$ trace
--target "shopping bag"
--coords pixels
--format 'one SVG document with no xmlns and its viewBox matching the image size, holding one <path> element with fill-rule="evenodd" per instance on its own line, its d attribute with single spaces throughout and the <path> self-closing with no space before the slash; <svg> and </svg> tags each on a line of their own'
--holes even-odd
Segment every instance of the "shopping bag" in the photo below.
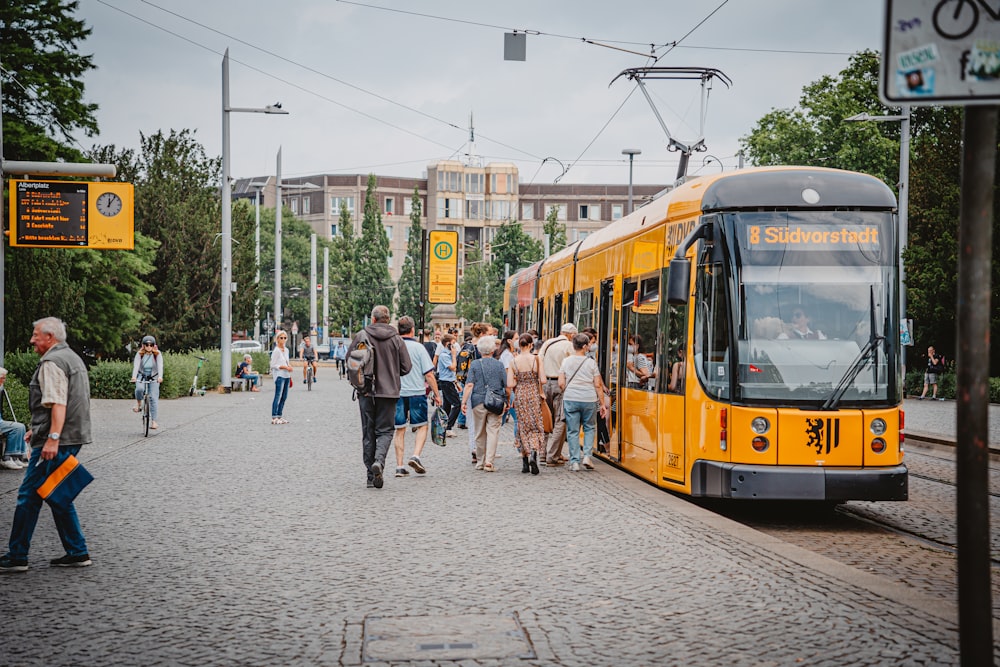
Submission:
<svg viewBox="0 0 1000 667">
<path fill-rule="evenodd" d="M 544 399 L 540 399 L 542 420 L 543 424 L 543 431 L 546 433 L 552 433 L 553 429 L 553 418 L 551 410 L 548 405 L 547 401 Z"/>
<path fill-rule="evenodd" d="M 51 471 L 36 492 L 50 505 L 61 508 L 68 507 L 76 497 L 94 478 L 83 466 L 75 456 L 70 455 L 57 467 Z"/>
<path fill-rule="evenodd" d="M 433 442 L 440 446 L 446 446 L 446 436 L 448 421 L 448 413 L 440 406 L 434 410 L 431 421 L 431 437 Z"/>
</svg>

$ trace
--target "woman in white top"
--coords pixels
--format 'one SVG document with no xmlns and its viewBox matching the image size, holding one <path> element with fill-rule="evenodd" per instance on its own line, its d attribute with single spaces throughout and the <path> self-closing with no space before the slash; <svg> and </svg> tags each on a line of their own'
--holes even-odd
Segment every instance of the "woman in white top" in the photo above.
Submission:
<svg viewBox="0 0 1000 667">
<path fill-rule="evenodd" d="M 134 358 L 132 377 L 130 381 L 136 385 L 134 394 L 138 405 L 132 411 L 138 413 L 142 411 L 142 401 L 148 381 L 150 401 L 150 429 L 157 429 L 159 387 L 163 380 L 164 368 L 163 356 L 158 349 L 155 338 L 148 334 L 142 340 L 141 347 Z"/>
<path fill-rule="evenodd" d="M 271 354 L 270 367 L 271 374 L 274 379 L 275 393 L 272 405 L 272 424 L 285 424 L 290 423 L 283 418 L 283 409 L 291 379 L 292 366 L 290 364 L 289 354 L 286 344 L 288 334 L 281 330 L 276 337 L 276 345 Z"/>
<path fill-rule="evenodd" d="M 572 338 L 574 354 L 564 359 L 559 372 L 558 383 L 563 392 L 563 405 L 570 455 L 571 470 L 575 472 L 580 471 L 581 461 L 580 430 L 582 424 L 584 435 L 582 465 L 588 469 L 593 469 L 592 454 L 595 438 L 597 413 L 604 418 L 606 409 L 603 401 L 598 399 L 604 395 L 604 384 L 595 360 L 586 355 L 591 341 L 587 334 L 579 333 Z"/>
</svg>

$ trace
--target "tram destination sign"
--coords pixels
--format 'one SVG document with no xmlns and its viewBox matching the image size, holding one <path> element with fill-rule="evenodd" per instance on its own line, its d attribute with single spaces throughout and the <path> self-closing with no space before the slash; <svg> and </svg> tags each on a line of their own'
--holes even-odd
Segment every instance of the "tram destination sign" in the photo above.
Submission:
<svg viewBox="0 0 1000 667">
<path fill-rule="evenodd" d="M 89 248 L 94 249 L 134 249 L 133 185 L 128 183 L 65 181 L 10 180 L 10 217 L 14 224 L 9 238 L 11 247 Z"/>
</svg>

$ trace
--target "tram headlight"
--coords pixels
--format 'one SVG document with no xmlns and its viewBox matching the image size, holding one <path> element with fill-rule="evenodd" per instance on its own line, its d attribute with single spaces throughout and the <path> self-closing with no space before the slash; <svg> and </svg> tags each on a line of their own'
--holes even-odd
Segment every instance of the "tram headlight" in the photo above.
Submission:
<svg viewBox="0 0 1000 667">
<path fill-rule="evenodd" d="M 758 435 L 766 434 L 770 429 L 770 424 L 767 418 L 758 416 L 753 419 L 750 425 L 753 432 Z"/>
<path fill-rule="evenodd" d="M 880 454 L 886 451 L 886 444 L 885 440 L 879 437 L 875 437 L 871 442 L 871 448 L 874 453 Z"/>
<path fill-rule="evenodd" d="M 766 437 L 758 436 L 752 439 L 751 445 L 754 450 L 759 453 L 765 452 L 769 447 L 769 441 Z"/>
<path fill-rule="evenodd" d="M 887 425 L 884 419 L 880 418 L 876 418 L 871 421 L 870 428 L 871 433 L 877 436 L 883 435 L 886 431 Z"/>
</svg>

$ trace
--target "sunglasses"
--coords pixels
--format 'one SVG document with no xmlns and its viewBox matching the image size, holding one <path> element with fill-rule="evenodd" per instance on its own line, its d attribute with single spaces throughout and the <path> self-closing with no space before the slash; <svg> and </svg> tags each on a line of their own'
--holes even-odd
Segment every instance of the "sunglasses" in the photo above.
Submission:
<svg viewBox="0 0 1000 667">
<path fill-rule="evenodd" d="M 793 319 L 797 319 L 804 318 L 805 314 L 801 312 L 795 312 L 797 313 L 793 313 Z"/>
</svg>

